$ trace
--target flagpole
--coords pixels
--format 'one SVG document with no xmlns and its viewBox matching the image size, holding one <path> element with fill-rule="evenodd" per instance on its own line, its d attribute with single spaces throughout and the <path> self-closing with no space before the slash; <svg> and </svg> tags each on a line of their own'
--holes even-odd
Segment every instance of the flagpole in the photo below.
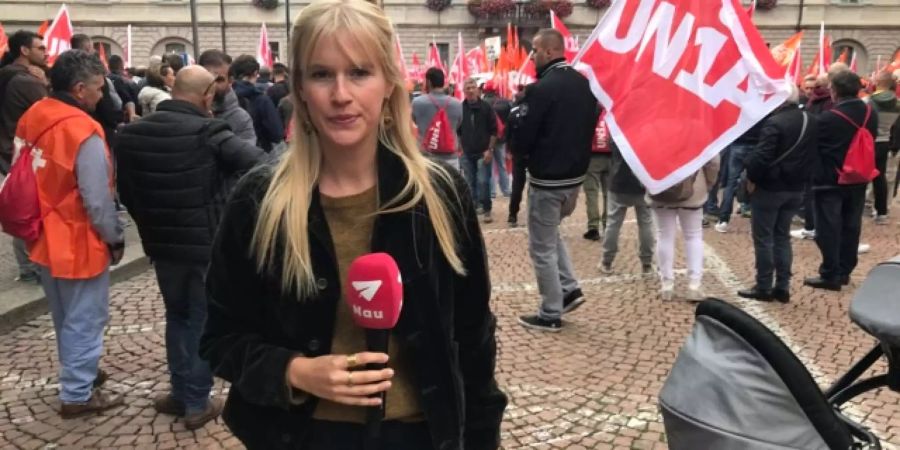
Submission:
<svg viewBox="0 0 900 450">
<path fill-rule="evenodd" d="M 226 25 L 224 0 L 219 0 L 220 23 L 221 23 L 220 29 L 221 35 L 221 39 L 222 51 L 227 54 L 226 33 Z"/>
<path fill-rule="evenodd" d="M 290 42 L 291 25 L 290 8 L 290 0 L 285 0 L 285 17 L 286 33 L 287 41 Z"/>
<path fill-rule="evenodd" d="M 127 27 L 127 48 L 126 50 L 127 54 L 127 58 L 126 67 L 132 67 L 132 27 L 130 23 Z"/>
<path fill-rule="evenodd" d="M 194 55 L 195 58 L 199 57 L 199 37 L 197 19 L 197 9 L 196 0 L 190 0 L 190 10 L 192 29 L 192 35 Z"/>
</svg>

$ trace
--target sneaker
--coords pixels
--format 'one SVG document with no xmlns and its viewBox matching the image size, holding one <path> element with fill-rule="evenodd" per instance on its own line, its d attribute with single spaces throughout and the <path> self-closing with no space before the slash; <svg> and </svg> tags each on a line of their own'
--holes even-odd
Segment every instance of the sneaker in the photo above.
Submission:
<svg viewBox="0 0 900 450">
<path fill-rule="evenodd" d="M 815 230 L 798 229 L 790 232 L 791 237 L 798 239 L 810 240 L 814 240 L 816 235 Z"/>
<path fill-rule="evenodd" d="M 527 316 L 520 316 L 518 321 L 523 327 L 540 331 L 551 332 L 557 332 L 561 331 L 562 323 L 560 319 L 552 320 L 546 320 L 537 315 L 529 315 Z"/>
<path fill-rule="evenodd" d="M 195 430 L 203 427 L 207 423 L 217 418 L 221 414 L 224 404 L 223 400 L 216 398 L 212 398 L 207 402 L 207 407 L 203 412 L 185 415 L 184 422 L 185 427 L 189 430 Z"/>
<path fill-rule="evenodd" d="M 156 396 L 153 400 L 154 409 L 161 414 L 183 417 L 186 412 L 185 405 L 173 397 L 171 393 L 164 393 Z"/>
<path fill-rule="evenodd" d="M 508 218 L 507 222 L 510 227 L 517 227 L 518 223 L 517 222 L 517 217 L 512 215 L 511 214 Z"/>
<path fill-rule="evenodd" d="M 20 273 L 15 279 L 15 281 L 24 283 L 28 283 L 32 282 L 36 283 L 40 282 L 38 273 L 33 271 L 29 272 Z"/>
<path fill-rule="evenodd" d="M 749 219 L 752 218 L 752 211 L 748 209 L 740 211 L 740 215 L 741 217 Z"/>
<path fill-rule="evenodd" d="M 660 296 L 663 301 L 669 301 L 673 299 L 674 293 L 674 280 L 662 280 L 661 283 L 660 292 Z"/>
<path fill-rule="evenodd" d="M 703 219 L 702 217 L 702 228 L 709 228 L 711 225 L 711 221 L 708 219 L 704 217 Z"/>
<path fill-rule="evenodd" d="M 879 225 L 886 225 L 889 223 L 887 215 L 879 215 L 874 218 L 874 224 Z"/>
<path fill-rule="evenodd" d="M 605 263 L 601 261 L 598 265 L 597 267 L 598 269 L 602 274 L 609 275 L 613 274 L 613 270 L 610 264 Z"/>
<path fill-rule="evenodd" d="M 691 283 L 688 288 L 686 296 L 686 300 L 694 302 L 702 301 L 706 297 L 702 290 L 701 286 L 698 282 L 697 284 Z"/>
<path fill-rule="evenodd" d="M 486 212 L 485 211 L 483 221 L 485 224 L 489 224 L 493 222 L 492 216 L 490 211 Z"/>
<path fill-rule="evenodd" d="M 93 414 L 123 405 L 125 398 L 121 395 L 116 395 L 108 393 L 99 388 L 94 388 L 92 394 L 88 401 L 84 403 L 62 403 L 59 413 L 63 419 L 71 419 Z"/>
<path fill-rule="evenodd" d="M 653 273 L 653 268 L 652 264 L 643 264 L 642 267 L 642 274 L 645 275 L 649 275 Z"/>
<path fill-rule="evenodd" d="M 595 241 L 599 241 L 601 238 L 599 231 L 596 229 L 590 229 L 583 235 L 584 239 Z"/>
<path fill-rule="evenodd" d="M 720 221 L 715 226 L 715 231 L 719 232 L 720 233 L 727 233 L 729 229 L 729 223 Z"/>
<path fill-rule="evenodd" d="M 585 301 L 581 288 L 577 288 L 564 296 L 563 301 L 563 308 L 562 313 L 565 314 L 573 311 L 582 305 Z"/>
<path fill-rule="evenodd" d="M 858 247 L 858 254 L 864 254 L 868 253 L 871 249 L 871 247 L 869 244 L 861 243 Z"/>
</svg>

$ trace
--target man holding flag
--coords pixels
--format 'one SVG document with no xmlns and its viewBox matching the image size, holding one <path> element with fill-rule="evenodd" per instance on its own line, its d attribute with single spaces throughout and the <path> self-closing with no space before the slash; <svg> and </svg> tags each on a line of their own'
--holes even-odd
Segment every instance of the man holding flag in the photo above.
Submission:
<svg viewBox="0 0 900 450">
<path fill-rule="evenodd" d="M 558 30 L 545 29 L 538 32 L 533 42 L 533 56 L 538 73 L 538 82 L 530 89 L 521 106 L 522 123 L 515 137 L 517 153 L 528 158 L 529 188 L 528 214 L 529 248 L 535 271 L 542 302 L 538 314 L 521 316 L 518 322 L 525 327 L 542 331 L 558 332 L 562 326 L 561 315 L 574 310 L 584 302 L 583 295 L 575 276 L 566 246 L 559 233 L 559 224 L 574 211 L 580 187 L 584 180 L 591 152 L 591 141 L 598 118 L 595 98 L 592 94 L 587 80 L 565 61 L 565 40 Z"/>
</svg>

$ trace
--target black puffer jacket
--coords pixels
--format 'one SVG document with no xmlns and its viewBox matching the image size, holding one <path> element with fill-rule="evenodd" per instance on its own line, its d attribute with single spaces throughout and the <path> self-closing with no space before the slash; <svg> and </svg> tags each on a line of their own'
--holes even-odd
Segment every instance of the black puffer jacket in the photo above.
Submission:
<svg viewBox="0 0 900 450">
<path fill-rule="evenodd" d="M 591 142 L 598 119 L 597 101 L 590 89 L 587 79 L 560 58 L 549 63 L 539 74 L 539 81 L 528 90 L 518 114 L 521 118 L 521 125 L 517 127 L 515 139 L 516 152 L 529 158 L 528 168 L 530 185 L 539 188 L 550 189 L 574 187 L 582 183 L 588 168 L 591 151 Z"/>
<path fill-rule="evenodd" d="M 117 181 L 121 199 L 137 224 L 145 254 L 152 259 L 207 264 L 214 235 L 228 195 L 239 176 L 267 158 L 262 150 L 236 137 L 224 121 L 208 117 L 196 106 L 180 100 L 167 100 L 159 104 L 156 112 L 124 127 L 119 136 L 117 147 L 118 167 Z"/>
<path fill-rule="evenodd" d="M 818 125 L 816 115 L 800 109 L 795 105 L 785 105 L 776 110 L 761 122 L 758 144 L 745 156 L 744 164 L 747 171 L 748 179 L 755 183 L 761 189 L 772 192 L 795 191 L 802 191 L 810 179 L 810 168 L 814 167 L 818 138 Z M 793 147 L 797 143 L 793 151 L 776 164 L 771 164 Z M 803 115 L 807 116 L 807 126 L 802 138 L 800 134 L 803 127 Z"/>
<path fill-rule="evenodd" d="M 271 170 L 262 166 L 243 178 L 232 196 L 217 235 L 207 279 L 209 314 L 201 344 L 201 355 L 210 362 L 215 375 L 232 383 L 223 417 L 232 432 L 251 450 L 301 449 L 308 436 L 310 419 L 317 406 L 316 396 L 298 405 L 291 402 L 285 373 L 289 362 L 295 355 L 314 357 L 330 354 L 336 313 L 342 290 L 333 245 L 317 190 L 313 191 L 308 230 L 311 259 L 319 291 L 312 299 L 281 291 L 281 254 L 274 255 L 275 264 L 259 273 L 248 249 L 258 215 L 259 204 L 271 180 Z M 446 200 L 454 220 L 459 252 L 468 273 L 464 277 L 453 272 L 440 249 L 423 203 L 407 211 L 378 215 L 375 220 L 370 251 L 389 253 L 397 262 L 402 275 L 404 303 L 394 334 L 410 352 L 419 400 L 436 450 L 495 450 L 499 447 L 500 425 L 507 400 L 495 382 L 496 320 L 490 309 L 490 286 L 485 249 L 471 197 L 459 173 L 449 168 L 455 187 L 434 177 L 439 197 Z M 381 147 L 377 155 L 379 197 L 381 206 L 399 194 L 408 179 L 402 162 L 390 151 Z"/>
</svg>

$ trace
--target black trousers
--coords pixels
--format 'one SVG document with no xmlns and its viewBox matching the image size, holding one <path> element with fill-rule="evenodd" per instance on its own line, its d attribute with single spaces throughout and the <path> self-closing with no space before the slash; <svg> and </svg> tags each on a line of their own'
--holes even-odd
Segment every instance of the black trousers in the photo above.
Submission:
<svg viewBox="0 0 900 450">
<path fill-rule="evenodd" d="M 819 269 L 820 276 L 829 281 L 840 281 L 841 278 L 850 276 L 857 265 L 858 259 L 857 255 L 862 223 L 862 218 L 865 202 L 866 185 L 860 185 L 849 187 L 840 187 L 816 190 L 815 199 L 816 241 L 822 256 L 822 262 Z"/>
<path fill-rule="evenodd" d="M 370 445 L 366 442 L 364 425 L 350 423 L 313 420 L 309 434 L 309 440 L 303 448 L 305 450 L 428 450 L 434 448 L 426 422 L 412 423 L 404 423 L 396 421 L 386 421 L 381 424 L 381 438 L 377 445 Z"/>
<path fill-rule="evenodd" d="M 513 157 L 513 180 L 509 208 L 509 217 L 516 217 L 520 209 L 520 205 L 527 179 L 527 175 L 526 171 L 527 167 L 527 160 L 514 154 Z"/>
<path fill-rule="evenodd" d="M 874 206 L 878 215 L 884 216 L 888 214 L 888 184 L 886 175 L 887 169 L 887 163 L 889 151 L 889 143 L 885 142 L 880 142 L 875 144 L 876 158 L 876 167 L 880 173 L 872 182 L 874 199 Z"/>
</svg>

